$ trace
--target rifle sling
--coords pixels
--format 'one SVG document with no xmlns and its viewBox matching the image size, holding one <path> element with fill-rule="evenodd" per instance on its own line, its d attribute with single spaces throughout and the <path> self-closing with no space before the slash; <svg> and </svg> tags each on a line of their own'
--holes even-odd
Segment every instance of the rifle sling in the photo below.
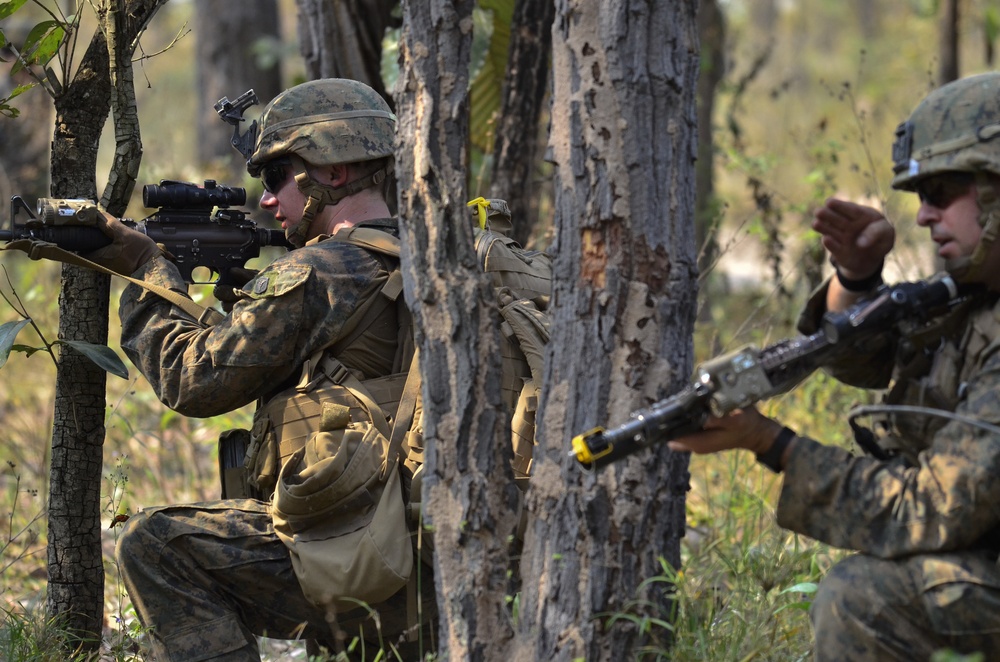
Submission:
<svg viewBox="0 0 1000 662">
<path fill-rule="evenodd" d="M 201 306 L 178 292 L 115 272 L 74 253 L 65 250 L 52 243 L 26 239 L 19 239 L 5 244 L 0 250 L 22 250 L 33 260 L 44 259 L 71 264 L 122 278 L 127 281 L 144 288 L 180 308 L 200 323 L 210 327 L 225 318 L 222 314 L 213 308 Z"/>
</svg>

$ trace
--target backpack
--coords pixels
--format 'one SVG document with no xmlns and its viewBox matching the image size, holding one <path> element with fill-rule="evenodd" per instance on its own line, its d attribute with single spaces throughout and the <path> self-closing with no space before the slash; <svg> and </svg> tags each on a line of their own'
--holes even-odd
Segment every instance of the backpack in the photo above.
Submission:
<svg viewBox="0 0 1000 662">
<path fill-rule="evenodd" d="M 332 616 L 356 606 L 358 601 L 374 605 L 396 594 L 411 579 L 414 559 L 431 552 L 430 540 L 418 550 L 412 533 L 419 522 L 423 452 L 421 388 L 411 317 L 401 296 L 400 246 L 398 238 L 375 228 L 349 227 L 329 239 L 355 244 L 383 257 L 390 275 L 377 295 L 372 297 L 346 322 L 344 338 L 305 361 L 299 383 L 258 409 L 247 443 L 244 478 L 250 493 L 265 497 L 273 491 L 271 510 L 276 532 L 290 550 L 293 566 L 307 598 Z M 475 250 L 481 267 L 491 276 L 497 303 L 497 324 L 501 332 L 502 397 L 511 414 L 512 473 L 516 484 L 524 490 L 530 477 L 545 344 L 549 338 L 548 307 L 551 287 L 552 259 L 547 253 L 525 250 L 501 231 L 509 228 L 510 215 L 505 201 L 479 199 L 470 203 L 480 223 L 475 233 Z M 353 345 L 393 305 L 399 326 L 395 364 L 401 372 L 377 379 L 361 380 L 336 359 L 340 349 Z M 220 468 L 225 476 L 224 454 L 231 463 L 234 452 L 220 448 Z"/>
<path fill-rule="evenodd" d="M 468 203 L 480 225 L 474 232 L 474 249 L 480 266 L 491 278 L 496 300 L 500 338 L 502 396 L 504 405 L 511 414 L 510 423 L 513 477 L 521 490 L 525 490 L 530 476 L 535 440 L 535 418 L 543 376 L 544 349 L 549 339 L 550 321 L 548 311 L 551 293 L 552 257 L 545 252 L 524 249 L 508 235 L 511 228 L 509 207 L 504 200 L 478 198 Z M 418 414 L 406 434 L 403 463 L 412 485 L 408 485 L 408 501 L 415 514 L 419 507 L 420 479 L 423 461 L 422 430 Z M 349 242 L 389 257 L 396 261 L 397 269 L 389 281 L 396 280 L 400 250 L 399 240 L 381 231 L 360 227 L 350 227 L 339 231 L 332 239 Z M 420 382 L 415 355 L 409 369 L 419 393 Z M 412 339 L 412 328 L 401 330 L 401 337 Z M 410 324 L 409 311 L 403 311 L 399 318 Z M 403 303 L 395 290 L 393 300 Z M 360 334 L 363 321 L 354 332 Z"/>
</svg>

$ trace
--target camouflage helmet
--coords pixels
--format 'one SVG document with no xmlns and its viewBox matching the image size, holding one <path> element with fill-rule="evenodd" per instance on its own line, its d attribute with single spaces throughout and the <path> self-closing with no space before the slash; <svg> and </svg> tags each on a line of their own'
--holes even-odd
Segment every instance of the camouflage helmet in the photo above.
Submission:
<svg viewBox="0 0 1000 662">
<path fill-rule="evenodd" d="M 949 83 L 931 92 L 914 110 L 907 121 L 898 126 L 893 147 L 894 175 L 892 186 L 897 189 L 914 190 L 920 180 L 932 175 L 955 171 L 1000 173 L 1000 73 L 986 73 L 965 78 Z"/>
<path fill-rule="evenodd" d="M 265 108 L 260 121 L 261 128 L 253 151 L 246 164 L 251 176 L 257 176 L 265 162 L 294 153 L 313 165 L 329 165 L 361 162 L 392 156 L 394 152 L 396 118 L 383 98 L 369 86 L 354 80 L 329 78 L 310 81 L 291 88 L 275 97 Z"/>
</svg>

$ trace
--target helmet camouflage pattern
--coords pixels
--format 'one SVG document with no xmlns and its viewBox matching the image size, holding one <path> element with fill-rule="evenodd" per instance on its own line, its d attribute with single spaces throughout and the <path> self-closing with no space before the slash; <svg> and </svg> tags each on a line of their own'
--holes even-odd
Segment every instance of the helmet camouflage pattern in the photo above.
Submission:
<svg viewBox="0 0 1000 662">
<path fill-rule="evenodd" d="M 893 147 L 894 177 L 892 187 L 898 189 L 913 190 L 920 179 L 945 172 L 988 172 L 1000 175 L 1000 73 L 986 73 L 965 78 L 949 83 L 931 92 L 916 108 L 907 121 L 899 125 Z"/>
<path fill-rule="evenodd" d="M 293 87 L 275 97 L 264 110 L 260 120 L 261 128 L 254 151 L 248 160 L 247 167 L 252 176 L 257 176 L 265 163 L 279 157 L 295 154 L 313 165 L 329 165 L 361 162 L 392 156 L 394 152 L 396 119 L 385 100 L 373 89 L 359 81 L 329 78 L 310 81 Z"/>
</svg>

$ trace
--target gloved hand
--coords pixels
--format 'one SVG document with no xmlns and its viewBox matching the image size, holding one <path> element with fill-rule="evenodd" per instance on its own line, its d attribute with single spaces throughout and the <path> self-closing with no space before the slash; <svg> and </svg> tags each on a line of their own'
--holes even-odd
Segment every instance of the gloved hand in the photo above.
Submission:
<svg viewBox="0 0 1000 662">
<path fill-rule="evenodd" d="M 119 274 L 130 275 L 147 262 L 165 252 L 148 236 L 125 225 L 119 220 L 104 212 L 97 217 L 95 225 L 106 235 L 112 239 L 112 243 L 100 249 L 84 255 L 85 258 Z"/>
<path fill-rule="evenodd" d="M 224 312 L 231 312 L 234 304 L 242 298 L 241 288 L 258 274 L 257 270 L 234 267 L 225 271 L 213 289 L 213 295 L 222 305 Z"/>
</svg>

